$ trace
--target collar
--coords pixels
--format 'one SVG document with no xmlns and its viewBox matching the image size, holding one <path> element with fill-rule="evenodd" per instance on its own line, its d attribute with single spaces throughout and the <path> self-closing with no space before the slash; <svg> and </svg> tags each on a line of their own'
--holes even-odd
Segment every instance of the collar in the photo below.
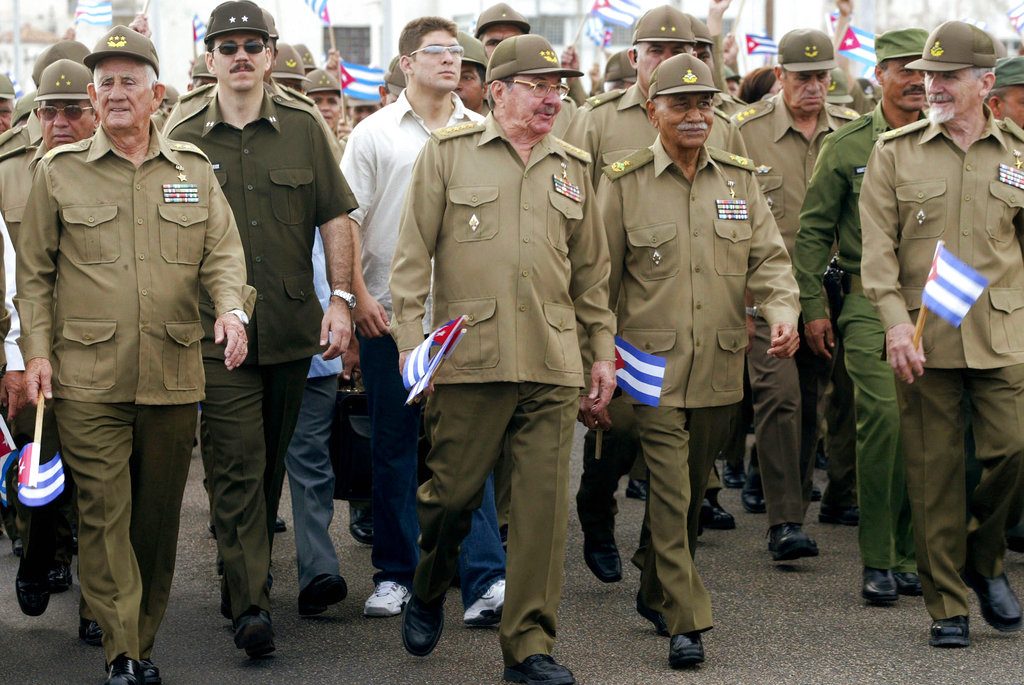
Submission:
<svg viewBox="0 0 1024 685">
<path fill-rule="evenodd" d="M 406 95 L 408 89 L 403 89 L 396 101 L 392 104 L 397 121 L 402 121 L 406 115 L 410 115 L 416 119 L 421 125 L 424 125 L 422 118 L 416 113 Z M 449 94 L 455 106 L 448 122 L 457 121 L 462 121 L 468 119 L 467 111 L 461 99 L 453 92 Z"/>
<path fill-rule="evenodd" d="M 200 136 L 204 137 L 220 124 L 225 123 L 219 104 L 219 88 L 215 88 L 205 113 L 203 129 Z M 280 125 L 277 115 L 277 106 L 273 96 L 264 88 L 260 111 L 256 120 L 265 119 L 277 132 L 281 131 Z M 283 94 L 275 97 L 285 97 Z"/>
<path fill-rule="evenodd" d="M 145 158 L 145 162 L 161 154 L 173 163 L 178 164 L 177 155 L 171 148 L 168 141 L 159 132 L 151 119 L 149 125 L 149 146 Z M 101 158 L 109 153 L 117 154 L 114 150 L 113 146 L 102 125 L 97 128 L 93 137 L 86 160 L 89 164 Z"/>
<path fill-rule="evenodd" d="M 616 102 L 616 108 L 620 111 L 634 106 L 645 107 L 647 99 L 640 90 L 638 84 L 632 84 Z"/>
<path fill-rule="evenodd" d="M 987 105 L 982 104 L 986 120 L 986 124 L 981 133 L 978 139 L 979 141 L 991 136 L 1005 149 L 1009 149 L 1005 137 L 996 124 L 996 121 Z M 924 143 L 929 141 L 939 135 L 945 136 L 952 141 L 952 137 L 949 134 L 944 125 L 931 123 L 922 132 L 919 139 L 919 143 Z"/>
<path fill-rule="evenodd" d="M 484 122 L 485 128 L 477 144 L 480 147 L 497 139 L 502 140 L 513 152 L 514 149 L 503 129 L 494 117 L 493 112 L 488 114 Z M 534 165 L 539 158 L 551 154 L 555 154 L 564 160 L 568 160 L 568 154 L 561 146 L 554 143 L 549 133 L 534 146 L 528 167 Z M 541 157 L 536 153 L 539 148 L 542 153 Z"/>
<path fill-rule="evenodd" d="M 872 142 L 877 141 L 881 134 L 893 128 L 884 117 L 882 106 L 882 101 L 880 100 L 871 113 L 872 119 Z M 926 117 L 922 111 L 919 115 L 918 120 Z"/>
<path fill-rule="evenodd" d="M 653 161 L 655 177 L 660 176 L 666 169 L 675 168 L 678 172 L 678 168 L 664 147 L 659 134 L 651 147 L 654 157 Z M 709 162 L 706 146 L 702 146 L 699 153 L 696 166 L 697 172 L 700 172 Z"/>
<path fill-rule="evenodd" d="M 30 171 L 34 169 L 37 164 L 45 155 L 49 150 L 45 144 L 40 140 L 39 144 L 36 146 L 34 154 L 28 165 Z"/>
<path fill-rule="evenodd" d="M 769 98 L 774 104 L 773 112 L 769 115 L 773 118 L 773 141 L 777 142 L 791 129 L 799 135 L 804 136 L 795 126 L 794 119 L 783 98 L 783 94 L 780 92 Z M 819 113 L 815 134 L 831 130 L 830 119 L 825 105 Z"/>
</svg>

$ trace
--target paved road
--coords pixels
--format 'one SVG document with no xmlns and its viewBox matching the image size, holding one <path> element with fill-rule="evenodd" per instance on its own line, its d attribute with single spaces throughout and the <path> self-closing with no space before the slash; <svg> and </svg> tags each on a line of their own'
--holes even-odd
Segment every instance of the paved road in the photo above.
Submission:
<svg viewBox="0 0 1024 685">
<path fill-rule="evenodd" d="M 704 534 L 698 552 L 699 569 L 713 597 L 716 628 L 705 637 L 708 660 L 698 671 L 674 672 L 667 667 L 667 645 L 632 608 L 639 575 L 628 563 L 623 583 L 608 585 L 597 582 L 582 562 L 580 525 L 572 514 L 556 656 L 585 684 L 668 683 L 1024 683 L 1024 635 L 1001 635 L 984 624 L 975 606 L 971 608 L 972 648 L 943 652 L 927 647 L 928 617 L 920 598 L 903 598 L 892 608 L 869 608 L 860 600 L 856 529 L 817 524 L 817 504 L 810 509 L 808 529 L 822 548 L 820 557 L 790 565 L 773 565 L 766 550 L 765 517 L 742 513 L 736 491 L 724 491 L 723 504 L 737 515 L 737 530 Z M 408 656 L 401 647 L 399 619 L 366 619 L 361 616 L 362 601 L 372 592 L 370 549 L 355 543 L 347 533 L 347 508 L 343 507 L 333 529 L 351 597 L 321 617 L 299 619 L 292 530 L 278 537 L 275 553 L 274 617 L 278 649 L 273 658 L 252 662 L 233 646 L 230 628 L 219 614 L 214 542 L 206 532 L 207 503 L 201 486 L 202 464 L 194 459 L 183 511 L 177 571 L 170 605 L 154 655 L 167 685 L 295 683 L 467 684 L 501 682 L 501 665 L 496 630 L 463 628 L 458 592 L 449 595 L 446 630 L 435 653 L 425 660 Z M 53 597 L 46 615 L 32 619 L 20 614 L 12 587 L 17 564 L 4 537 L 0 553 L 0 685 L 102 682 L 102 651 L 77 640 L 78 589 Z M 641 503 L 620 498 L 619 540 L 625 554 L 631 553 L 642 514 Z M 1024 589 L 1024 555 L 1009 553 L 1007 565 L 1012 584 Z M 575 492 L 580 470 L 578 435 L 571 488 Z M 290 523 L 288 488 L 281 508 Z"/>
</svg>

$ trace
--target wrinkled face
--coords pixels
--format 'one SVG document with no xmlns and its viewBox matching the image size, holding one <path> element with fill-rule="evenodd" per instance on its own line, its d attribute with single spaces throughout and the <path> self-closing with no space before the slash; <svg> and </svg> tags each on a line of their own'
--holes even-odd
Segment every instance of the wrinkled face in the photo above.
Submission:
<svg viewBox="0 0 1024 685">
<path fill-rule="evenodd" d="M 1024 126 L 1024 85 L 1012 85 L 1000 89 L 1001 95 L 997 97 L 994 93 L 990 98 L 988 103 L 996 119 L 1008 119 L 1020 126 Z"/>
<path fill-rule="evenodd" d="M 93 135 L 98 124 L 97 112 L 91 107 L 89 100 L 62 100 L 47 100 L 40 103 L 36 113 L 41 125 L 44 144 L 49 150 L 61 145 L 77 142 Z"/>
<path fill-rule="evenodd" d="M 712 46 L 706 43 L 698 43 L 694 46 L 694 50 L 693 54 L 707 65 L 714 71 L 714 59 Z"/>
<path fill-rule="evenodd" d="M 214 39 L 212 49 L 205 56 L 208 69 L 222 87 L 237 92 L 248 92 L 260 85 L 271 68 L 273 59 L 271 51 L 266 47 L 264 38 L 258 33 L 245 31 L 224 34 Z M 246 44 L 253 45 L 257 43 L 265 45 L 255 54 L 249 52 L 244 48 Z M 238 48 L 230 55 L 225 55 L 220 51 L 223 46 Z"/>
<path fill-rule="evenodd" d="M 479 69 L 477 65 L 470 63 L 464 63 L 461 68 L 461 76 L 458 88 L 455 91 L 468 109 L 479 112 L 482 108 L 485 93 L 485 89 L 483 81 L 480 77 Z"/>
<path fill-rule="evenodd" d="M 884 100 L 899 109 L 908 112 L 919 111 L 923 110 L 926 104 L 926 93 L 924 85 L 924 72 L 905 68 L 915 57 L 889 59 L 875 69 L 876 79 L 882 87 L 882 95 Z"/>
<path fill-rule="evenodd" d="M 455 90 L 459 83 L 461 64 L 461 55 L 454 55 L 445 49 L 438 54 L 429 54 L 424 49 L 437 49 L 430 46 L 454 47 L 459 45 L 457 37 L 443 31 L 432 31 L 422 37 L 415 53 L 410 55 L 403 55 L 400 60 L 401 68 L 406 77 L 407 83 L 415 82 L 421 87 L 437 91 L 450 92 Z"/>
<path fill-rule="evenodd" d="M 526 130 L 537 135 L 544 135 L 550 132 L 561 107 L 561 97 L 555 89 L 562 82 L 558 75 L 518 75 L 506 81 L 497 81 L 491 84 L 491 92 L 500 111 L 496 116 L 505 130 L 513 129 Z M 517 83 L 512 80 L 540 85 L 536 89 Z"/>
<path fill-rule="evenodd" d="M 785 103 L 792 113 L 810 116 L 815 116 L 819 114 L 825 104 L 831 78 L 829 70 L 801 71 L 790 71 L 778 66 L 775 67 L 777 79 L 780 85 Z"/>
<path fill-rule="evenodd" d="M 15 103 L 15 99 L 0 99 L 0 134 L 11 128 L 14 107 Z"/>
<path fill-rule="evenodd" d="M 489 59 L 491 54 L 500 42 L 507 38 L 519 35 L 523 35 L 523 31 L 519 27 L 508 24 L 495 24 L 490 26 L 479 36 L 479 40 L 483 43 L 486 55 Z"/>
<path fill-rule="evenodd" d="M 372 104 L 349 106 L 349 116 L 353 126 L 354 126 L 372 114 L 380 108 L 380 104 L 379 103 Z"/>
<path fill-rule="evenodd" d="M 331 130 L 335 130 L 337 123 L 341 117 L 341 100 L 340 96 L 337 92 L 327 91 L 309 93 L 309 97 L 314 100 L 318 109 Z"/>
<path fill-rule="evenodd" d="M 159 107 L 163 99 L 165 89 L 162 84 L 151 82 L 151 73 L 144 61 L 128 58 L 115 57 L 103 59 L 94 68 L 94 82 L 87 85 L 90 99 L 105 130 L 112 132 L 137 130 L 148 127 L 149 120 Z"/>
<path fill-rule="evenodd" d="M 681 93 L 657 96 L 646 104 L 649 120 L 658 130 L 662 140 L 666 143 L 666 147 L 676 147 L 688 149 L 697 149 L 705 143 L 712 127 L 714 118 L 713 93 Z"/>
<path fill-rule="evenodd" d="M 994 74 L 990 71 L 985 73 L 981 79 L 977 78 L 973 69 L 966 68 L 949 72 L 926 71 L 925 84 L 929 108 L 928 117 L 933 123 L 944 123 L 968 115 L 979 108 L 990 90 L 994 81 Z"/>
<path fill-rule="evenodd" d="M 694 45 L 693 44 L 670 41 L 645 41 L 637 44 L 627 52 L 631 63 L 637 70 L 638 74 L 637 80 L 641 93 L 647 95 L 653 73 L 657 66 L 671 57 L 680 54 L 692 54 Z"/>
</svg>

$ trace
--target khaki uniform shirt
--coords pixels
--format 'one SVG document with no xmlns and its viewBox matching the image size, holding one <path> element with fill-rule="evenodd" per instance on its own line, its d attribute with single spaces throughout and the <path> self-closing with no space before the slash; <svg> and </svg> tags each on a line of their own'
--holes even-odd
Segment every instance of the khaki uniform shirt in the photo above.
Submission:
<svg viewBox="0 0 1024 685">
<path fill-rule="evenodd" d="M 652 145 L 605 169 L 597 197 L 608 239 L 611 264 L 609 286 L 612 305 L 616 303 L 619 335 L 630 344 L 667 360 L 660 405 L 680 407 L 723 406 L 741 401 L 743 394 L 743 371 L 748 338 L 745 322 L 744 291 L 749 287 L 760 300 L 765 319 L 771 324 L 785 322 L 796 324 L 798 318 L 797 289 L 788 256 L 768 206 L 760 192 L 750 160 L 716 150 L 702 149 L 693 183 L 689 182 L 670 158 L 658 137 Z M 748 218 L 723 218 L 730 214 L 719 209 L 719 202 L 744 203 Z"/>
<path fill-rule="evenodd" d="M 275 364 L 307 358 L 323 351 L 318 341 L 323 312 L 314 290 L 311 256 L 316 227 L 349 212 L 358 205 L 331 154 L 322 130 L 308 109 L 265 92 L 259 118 L 240 130 L 224 122 L 216 96 L 204 99 L 203 106 L 188 118 L 166 128 L 168 137 L 193 143 L 204 151 L 212 163 L 216 177 L 230 202 L 242 241 L 250 282 L 258 291 L 255 313 L 249 324 L 249 364 Z M 216 357 L 212 339 L 213 310 L 203 307 L 207 339 L 204 355 Z"/>
<path fill-rule="evenodd" d="M 38 164 L 23 221 L 32 230 L 22 231 L 17 244 L 17 306 L 21 319 L 20 347 L 26 360 L 48 357 L 53 364 L 53 391 L 57 398 L 89 402 L 169 405 L 196 402 L 205 396 L 199 341 L 202 337 L 198 304 L 200 284 L 212 295 L 218 315 L 237 308 L 250 313 L 254 294 L 245 283 L 245 265 L 232 214 L 206 157 L 192 145 L 164 140 L 151 124 L 151 138 L 145 161 L 138 168 L 115 152 L 102 128 L 92 138 L 51 150 Z M 167 202 L 187 184 L 191 184 L 199 202 Z"/>
<path fill-rule="evenodd" d="M 40 140 L 37 144 L 19 148 L 0 157 L 0 209 L 12 239 L 15 240 L 19 230 L 32 182 L 32 176 L 35 165 L 46 151 Z"/>
<path fill-rule="evenodd" d="M 468 123 L 433 132 L 413 169 L 390 280 L 394 313 L 391 330 L 400 351 L 410 350 L 423 340 L 424 303 L 431 288 L 431 263 L 433 259 L 434 326 L 463 314 L 467 317 L 468 333 L 439 373 L 438 383 L 531 382 L 580 387 L 584 380 L 577 326 L 587 331 L 593 360 L 614 360 L 614 318 L 608 307 L 608 252 L 592 194 L 586 153 L 550 135 L 537 143 L 525 167 L 492 114 L 481 124 Z M 555 191 L 559 182 L 573 187 L 579 196 L 574 199 Z"/>
<path fill-rule="evenodd" d="M 923 288 L 929 273 L 938 239 L 943 240 L 950 251 L 989 280 L 989 285 L 957 329 L 935 315 L 929 316 L 922 336 L 927 368 L 998 368 L 1024 362 L 1024 189 L 999 181 L 999 165 L 1007 165 L 1016 173 L 1024 151 L 1024 133 L 1012 123 L 994 120 L 986 107 L 987 123 L 981 137 L 965 153 L 950 138 L 943 127 L 923 120 L 882 135 L 873 152 L 862 188 L 860 209 L 864 246 L 862 280 L 866 296 L 875 304 L 885 329 L 900 323 L 914 323 L 920 311 Z"/>
</svg>

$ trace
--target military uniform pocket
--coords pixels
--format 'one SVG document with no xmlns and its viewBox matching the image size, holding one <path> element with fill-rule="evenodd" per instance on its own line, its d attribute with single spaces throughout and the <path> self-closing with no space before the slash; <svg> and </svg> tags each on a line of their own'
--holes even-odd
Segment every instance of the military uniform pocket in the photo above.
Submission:
<svg viewBox="0 0 1024 685">
<path fill-rule="evenodd" d="M 119 229 L 117 218 L 118 210 L 117 204 L 71 206 L 62 208 L 61 213 L 65 229 L 66 239 L 61 241 L 60 250 L 73 262 L 80 264 L 89 264 L 110 263 L 116 261 L 120 256 Z"/>
<path fill-rule="evenodd" d="M 158 205 L 161 256 L 169 263 L 195 265 L 201 262 L 206 232 L 206 222 L 208 218 L 208 209 L 204 207 L 176 204 Z"/>
<path fill-rule="evenodd" d="M 717 272 L 721 275 L 746 275 L 752 232 L 751 225 L 748 221 L 715 219 L 714 226 L 716 237 L 714 241 L 715 245 L 715 264 Z"/>
<path fill-rule="evenodd" d="M 992 310 L 990 315 L 991 325 L 991 337 L 993 351 L 1000 354 L 1024 351 L 1024 290 L 1017 288 L 989 288 L 989 294 Z"/>
<path fill-rule="evenodd" d="M 452 227 L 454 239 L 459 242 L 470 242 L 490 239 L 497 235 L 499 224 L 498 197 L 500 189 L 496 186 L 448 188 L 449 207 L 446 213 L 445 224 Z"/>
<path fill-rule="evenodd" d="M 544 303 L 543 307 L 545 318 L 549 326 L 548 330 L 545 357 L 545 365 L 552 370 L 566 372 L 582 372 L 582 361 L 576 329 L 576 319 L 574 307 L 570 305 L 564 305 L 553 303 Z"/>
<path fill-rule="evenodd" d="M 162 358 L 164 385 L 167 390 L 197 390 L 200 384 L 202 364 L 200 345 L 203 335 L 203 329 L 200 321 L 190 321 L 186 322 L 165 322 L 166 335 L 163 345 Z"/>
<path fill-rule="evenodd" d="M 997 242 L 1007 242 L 1014 238 L 1016 229 L 1012 219 L 1024 206 L 1024 191 L 993 180 L 990 184 L 990 192 L 993 197 L 989 199 L 986 218 L 986 228 L 990 237 Z"/>
<path fill-rule="evenodd" d="M 940 179 L 899 185 L 895 188 L 902 228 L 902 237 L 907 239 L 924 238 L 936 238 L 944 232 L 946 180 Z"/>
<path fill-rule="evenodd" d="M 567 236 L 568 236 L 567 222 L 582 220 L 583 216 L 583 210 L 581 204 L 554 191 L 549 191 L 549 198 L 550 204 L 547 214 L 547 237 L 550 245 L 563 254 L 568 254 Z"/>
<path fill-rule="evenodd" d="M 658 280 L 675 276 L 679 270 L 679 249 L 677 237 L 677 227 L 675 221 L 659 224 L 626 228 L 628 247 L 627 270 L 641 280 Z"/>
<path fill-rule="evenodd" d="M 307 214 L 307 207 L 312 204 L 312 192 L 311 185 L 314 177 L 312 168 L 283 168 L 269 170 L 269 175 L 271 182 L 271 201 L 275 218 L 281 223 L 289 225 L 297 225 L 302 223 Z"/>
<path fill-rule="evenodd" d="M 59 365 L 58 380 L 63 386 L 97 390 L 107 390 L 114 386 L 116 378 L 116 342 L 114 338 L 117 325 L 117 321 L 87 320 L 77 320 L 69 319 L 64 322 L 59 353 Z"/>
<path fill-rule="evenodd" d="M 742 390 L 743 384 L 743 371 L 746 349 L 748 345 L 748 335 L 745 327 L 736 327 L 717 330 L 717 347 L 715 354 L 712 376 L 712 386 L 715 391 L 726 392 Z"/>
<path fill-rule="evenodd" d="M 497 331 L 498 323 L 495 318 L 496 308 L 496 298 L 483 298 L 479 299 L 450 301 L 448 309 L 450 319 L 454 319 L 461 315 L 465 316 L 465 334 L 453 353 L 452 362 L 457 369 L 479 369 L 496 367 L 499 361 L 499 348 Z"/>
<path fill-rule="evenodd" d="M 784 194 L 782 186 L 783 182 L 783 176 L 766 176 L 758 176 L 762 192 L 765 195 L 766 201 L 773 215 L 777 219 L 782 218 L 785 213 Z"/>
</svg>

